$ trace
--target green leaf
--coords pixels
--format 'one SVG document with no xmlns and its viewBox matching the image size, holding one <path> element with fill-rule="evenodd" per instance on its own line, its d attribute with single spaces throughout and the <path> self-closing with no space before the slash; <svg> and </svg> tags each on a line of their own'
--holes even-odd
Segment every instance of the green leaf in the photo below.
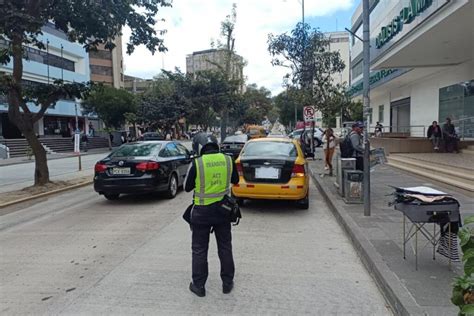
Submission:
<svg viewBox="0 0 474 316">
<path fill-rule="evenodd" d="M 472 248 L 468 248 L 465 252 L 464 250 L 463 257 L 463 262 L 467 261 L 469 259 L 474 257 L 474 248 L 470 247 Z"/>
<path fill-rule="evenodd" d="M 469 216 L 463 220 L 463 224 L 466 225 L 474 223 L 474 215 L 470 215 L 472 216 Z"/>
<path fill-rule="evenodd" d="M 472 259 L 468 259 L 464 264 L 464 271 L 467 276 L 471 276 L 474 271 L 474 258 L 470 258 Z"/>
<path fill-rule="evenodd" d="M 474 315 L 474 304 L 467 304 L 469 305 L 464 305 L 461 309 L 462 316 L 463 315 Z"/>
<path fill-rule="evenodd" d="M 460 306 L 464 304 L 463 294 L 463 290 L 461 288 L 457 287 L 456 286 L 453 290 L 453 293 L 451 298 L 451 302 L 455 305 Z"/>
<path fill-rule="evenodd" d="M 460 245 L 462 246 L 468 243 L 470 239 L 471 235 L 471 234 L 470 230 L 466 227 L 465 227 L 461 229 L 458 234 L 459 237 L 461 242 Z"/>
</svg>

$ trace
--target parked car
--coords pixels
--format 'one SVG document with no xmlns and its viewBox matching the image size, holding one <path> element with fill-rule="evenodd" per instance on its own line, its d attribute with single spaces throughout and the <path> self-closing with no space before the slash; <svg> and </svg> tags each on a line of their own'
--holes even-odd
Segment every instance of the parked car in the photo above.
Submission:
<svg viewBox="0 0 474 316">
<path fill-rule="evenodd" d="M 142 136 L 142 140 L 144 141 L 161 140 L 165 140 L 165 136 L 157 132 L 145 132 Z"/>
<path fill-rule="evenodd" d="M 267 134 L 265 128 L 262 126 L 255 125 L 251 125 L 247 127 L 246 132 L 249 136 L 251 139 L 260 138 L 266 137 Z"/>
<path fill-rule="evenodd" d="M 315 128 L 314 133 L 313 135 L 316 147 L 320 147 L 322 143 L 322 139 L 324 131 L 323 129 L 316 127 Z M 300 140 L 301 136 L 304 132 L 310 135 L 311 133 L 311 128 L 306 128 L 308 129 L 301 129 L 295 130 L 289 134 L 289 137 L 298 140 Z"/>
<path fill-rule="evenodd" d="M 142 142 L 128 143 L 124 144 L 95 165 L 94 186 L 95 191 L 109 200 L 115 200 L 119 198 L 120 194 L 127 194 L 151 192 L 164 192 L 168 198 L 174 198 L 178 191 L 178 187 L 182 186 L 190 163 L 193 157 L 193 153 L 188 150 L 185 146 L 177 142 L 171 141 L 144 141 Z"/>
<path fill-rule="evenodd" d="M 239 174 L 239 184 L 233 186 L 232 193 L 239 203 L 243 204 L 245 199 L 290 200 L 294 200 L 301 208 L 306 209 L 309 207 L 309 177 L 307 163 L 303 152 L 298 141 L 286 138 L 259 138 L 261 139 L 250 140 L 244 147 L 239 157 L 236 161 L 236 167 Z"/>
<path fill-rule="evenodd" d="M 238 157 L 242 149 L 249 138 L 248 135 L 244 134 L 240 133 L 242 134 L 236 135 L 238 134 L 226 137 L 221 145 L 221 151 L 222 153 L 230 155 L 235 159 Z"/>
</svg>

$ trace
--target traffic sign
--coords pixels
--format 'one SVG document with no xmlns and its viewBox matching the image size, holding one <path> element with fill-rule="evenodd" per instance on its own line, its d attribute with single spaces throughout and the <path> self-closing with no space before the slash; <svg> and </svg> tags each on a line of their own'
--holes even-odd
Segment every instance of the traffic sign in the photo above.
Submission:
<svg viewBox="0 0 474 316">
<path fill-rule="evenodd" d="M 304 121 L 306 122 L 310 122 L 315 121 L 316 117 L 316 110 L 314 106 L 305 106 L 303 110 Z"/>
</svg>

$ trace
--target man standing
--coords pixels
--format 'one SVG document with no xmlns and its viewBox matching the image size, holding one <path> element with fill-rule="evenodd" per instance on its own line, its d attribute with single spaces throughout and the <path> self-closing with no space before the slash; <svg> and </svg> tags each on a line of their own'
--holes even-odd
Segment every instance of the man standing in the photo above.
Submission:
<svg viewBox="0 0 474 316">
<path fill-rule="evenodd" d="M 352 144 L 353 150 L 353 156 L 356 160 L 356 169 L 362 171 L 363 171 L 364 167 L 363 157 L 364 155 L 364 149 L 362 139 L 363 123 L 359 122 L 352 124 L 352 130 L 349 136 Z"/>
<path fill-rule="evenodd" d="M 455 151 L 459 153 L 458 145 L 458 141 L 456 133 L 454 124 L 451 123 L 450 117 L 446 118 L 446 122 L 443 126 L 443 131 L 442 129 L 445 145 L 445 151 L 447 152 L 451 152 Z"/>
<path fill-rule="evenodd" d="M 223 283 L 223 293 L 227 294 L 231 292 L 233 285 L 234 272 L 235 270 L 232 251 L 231 225 L 229 215 L 225 214 L 219 204 L 223 200 L 224 196 L 230 193 L 230 183 L 237 184 L 239 179 L 235 164 L 230 157 L 219 152 L 219 147 L 216 141 L 210 141 L 201 148 L 201 156 L 193 161 L 188 172 L 185 183 L 185 191 L 190 193 L 194 188 L 194 205 L 191 211 L 190 220 L 192 232 L 192 281 L 189 288 L 193 293 L 200 297 L 205 297 L 205 285 L 208 275 L 208 264 L 207 259 L 210 233 L 214 230 L 221 267 L 220 275 Z"/>
</svg>

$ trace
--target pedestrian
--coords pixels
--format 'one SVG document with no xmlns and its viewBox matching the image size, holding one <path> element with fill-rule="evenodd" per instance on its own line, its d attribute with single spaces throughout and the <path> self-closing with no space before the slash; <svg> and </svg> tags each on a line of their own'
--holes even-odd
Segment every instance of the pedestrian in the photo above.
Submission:
<svg viewBox="0 0 474 316">
<path fill-rule="evenodd" d="M 216 240 L 221 267 L 220 274 L 223 283 L 222 287 L 224 295 L 230 293 L 233 288 L 233 283 L 235 267 L 233 262 L 231 227 L 230 218 L 223 213 L 220 203 L 230 191 L 230 184 L 236 184 L 240 181 L 235 164 L 230 157 L 219 152 L 218 142 L 210 141 L 201 148 L 201 156 L 193 161 L 188 171 L 185 182 L 185 192 L 194 191 L 194 205 L 191 211 L 190 222 L 192 233 L 192 281 L 189 287 L 190 291 L 200 297 L 205 297 L 205 285 L 208 275 L 208 263 L 207 259 L 210 234 L 214 232 Z"/>
<path fill-rule="evenodd" d="M 94 137 L 94 131 L 95 133 L 94 128 L 92 122 L 89 122 L 89 126 L 88 124 L 89 129 L 89 133 L 90 137 Z"/>
<path fill-rule="evenodd" d="M 375 136 L 378 137 L 382 137 L 383 135 L 383 128 L 384 128 L 382 124 L 381 123 L 377 121 L 376 123 L 375 130 Z"/>
<path fill-rule="evenodd" d="M 443 126 L 442 132 L 444 140 L 445 146 L 445 151 L 450 153 L 451 152 L 455 151 L 459 154 L 458 143 L 458 137 L 457 137 L 454 124 L 451 123 L 450 117 L 446 118 L 446 122 Z"/>
<path fill-rule="evenodd" d="M 83 149 L 86 153 L 88 150 L 88 138 L 86 133 L 84 132 L 81 137 L 81 141 L 83 145 Z"/>
<path fill-rule="evenodd" d="M 322 139 L 325 156 L 325 170 L 329 170 L 329 175 L 332 176 L 333 174 L 333 168 L 332 161 L 336 145 L 336 136 L 335 136 L 333 131 L 331 128 L 327 128 Z"/>
<path fill-rule="evenodd" d="M 353 150 L 353 152 L 352 157 L 356 159 L 356 169 L 362 171 L 363 171 L 364 167 L 363 157 L 364 155 L 364 149 L 362 141 L 362 133 L 364 125 L 360 122 L 359 122 L 352 124 L 352 130 L 349 135 L 352 144 Z"/>
<path fill-rule="evenodd" d="M 433 149 L 437 151 L 439 150 L 439 146 L 442 135 L 442 132 L 440 126 L 439 126 L 437 121 L 433 121 L 432 124 L 433 125 L 430 125 L 428 129 L 427 134 L 428 139 L 430 139 L 433 145 Z"/>
</svg>

